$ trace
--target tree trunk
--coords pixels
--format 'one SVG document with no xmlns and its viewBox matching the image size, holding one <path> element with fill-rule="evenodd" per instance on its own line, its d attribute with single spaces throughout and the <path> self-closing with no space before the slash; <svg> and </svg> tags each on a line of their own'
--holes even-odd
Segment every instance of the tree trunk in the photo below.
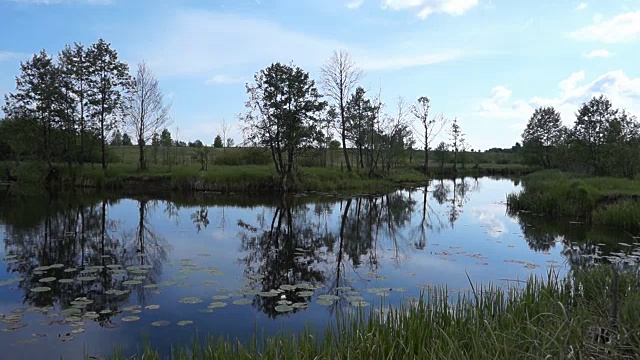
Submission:
<svg viewBox="0 0 640 360">
<path fill-rule="evenodd" d="M 424 152 L 425 152 L 424 159 L 424 168 L 423 170 L 425 175 L 429 174 L 428 173 L 428 164 L 429 154 L 429 150 L 427 145 L 425 145 Z"/>
<path fill-rule="evenodd" d="M 146 167 L 144 155 L 144 143 L 143 139 L 138 139 L 139 153 L 139 170 L 146 170 Z"/>
<path fill-rule="evenodd" d="M 341 123 L 342 127 L 341 131 L 342 143 L 344 157 L 348 172 L 352 172 L 351 164 L 349 158 L 348 150 L 346 146 L 346 133 L 345 112 L 344 105 L 341 104 Z"/>
<path fill-rule="evenodd" d="M 101 115 L 101 161 L 102 169 L 104 170 L 107 168 L 105 152 L 106 152 L 106 147 L 105 145 L 106 141 L 105 136 L 104 119 L 104 115 Z"/>
</svg>

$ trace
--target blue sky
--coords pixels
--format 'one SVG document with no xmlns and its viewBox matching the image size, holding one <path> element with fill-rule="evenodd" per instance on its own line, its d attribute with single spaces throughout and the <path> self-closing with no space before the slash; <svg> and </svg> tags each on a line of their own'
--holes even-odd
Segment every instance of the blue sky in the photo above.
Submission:
<svg viewBox="0 0 640 360">
<path fill-rule="evenodd" d="M 618 106 L 640 116 L 640 0 L 538 1 L 488 0 L 333 0 L 311 1 L 259 0 L 0 0 L 0 93 L 13 90 L 20 62 L 43 48 L 54 55 L 65 45 L 76 41 L 89 44 L 102 37 L 117 49 L 121 58 L 133 65 L 144 58 L 154 70 L 166 95 L 172 101 L 173 131 L 179 126 L 181 140 L 212 142 L 224 119 L 233 125 L 236 141 L 242 140 L 235 115 L 244 111 L 245 94 L 244 83 L 251 80 L 254 73 L 276 61 L 294 62 L 319 79 L 319 69 L 334 49 L 347 49 L 366 73 L 362 85 L 374 94 L 380 89 L 388 113 L 395 113 L 395 100 L 402 96 L 409 104 L 422 95 L 432 98 L 432 112 L 458 118 L 472 148 L 507 147 L 518 141 L 528 118 L 536 107 L 551 105 L 560 110 L 567 126 L 573 122 L 575 109 L 593 95 L 604 93 Z"/>
</svg>

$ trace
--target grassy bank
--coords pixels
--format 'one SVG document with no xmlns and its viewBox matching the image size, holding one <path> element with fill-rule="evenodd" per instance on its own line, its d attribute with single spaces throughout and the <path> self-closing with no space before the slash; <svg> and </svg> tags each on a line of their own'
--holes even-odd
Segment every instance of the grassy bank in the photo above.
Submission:
<svg viewBox="0 0 640 360">
<path fill-rule="evenodd" d="M 132 193 L 147 193 L 173 190 L 178 191 L 254 192 L 276 192 L 280 190 L 278 177 L 271 165 L 212 165 L 202 172 L 200 165 L 189 163 L 167 166 L 150 166 L 148 170 L 143 172 L 138 171 L 135 163 L 113 163 L 105 171 L 98 165 L 71 166 L 57 165 L 53 176 L 49 174 L 49 170 L 44 164 L 24 162 L 19 165 L 4 163 L 6 170 L 0 173 L 9 174 L 14 182 L 27 188 L 49 186 L 55 189 L 67 189 L 80 188 L 106 190 L 117 190 Z M 293 190 L 299 191 L 379 190 L 404 185 L 423 185 L 427 178 L 420 169 L 406 166 L 391 169 L 387 175 L 376 177 L 369 177 L 366 171 L 347 172 L 343 167 L 301 167 Z M 486 164 L 475 168 L 459 169 L 458 176 L 508 175 L 527 173 L 528 169 L 520 165 L 506 165 L 496 164 L 492 166 Z M 452 166 L 448 165 L 441 172 L 439 167 L 428 170 L 436 176 L 453 176 Z"/>
<path fill-rule="evenodd" d="M 556 171 L 541 171 L 525 177 L 523 181 L 524 188 L 523 192 L 507 195 L 507 206 L 513 211 L 526 211 L 538 214 L 557 216 L 568 216 L 578 221 L 591 222 L 607 226 L 623 228 L 629 230 L 640 230 L 640 180 L 636 179 L 611 178 L 607 177 L 588 177 L 581 175 Z"/>
<path fill-rule="evenodd" d="M 545 279 L 531 278 L 524 287 L 504 289 L 500 287 L 490 286 L 459 297 L 456 303 L 451 303 L 446 288 L 428 289 L 418 301 L 393 309 L 379 308 L 352 313 L 337 321 L 338 325 L 320 333 L 310 330 L 298 335 L 280 335 L 245 344 L 224 339 L 207 339 L 201 342 L 197 340 L 190 346 L 177 346 L 170 356 L 163 357 L 148 344 L 133 358 L 146 359 L 429 359 L 528 359 L 634 358 L 640 351 L 640 278 L 636 272 L 617 273 L 606 264 L 587 271 L 577 270 L 566 279 L 558 279 L 552 275 Z M 114 359 L 130 359 L 116 352 Z"/>
</svg>

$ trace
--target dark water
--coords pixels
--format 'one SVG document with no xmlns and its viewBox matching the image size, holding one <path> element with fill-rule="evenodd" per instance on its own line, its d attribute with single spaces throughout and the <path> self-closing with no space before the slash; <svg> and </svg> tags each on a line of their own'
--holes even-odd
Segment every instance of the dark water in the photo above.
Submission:
<svg viewBox="0 0 640 360">
<path fill-rule="evenodd" d="M 468 179 L 433 181 L 426 191 L 422 188 L 373 195 L 301 194 L 286 199 L 252 196 L 204 194 L 190 197 L 170 196 L 165 199 L 101 197 L 94 195 L 22 199 L 0 197 L 0 232 L 4 245 L 0 253 L 0 344 L 4 349 L 2 359 L 74 358 L 109 355 L 117 344 L 129 355 L 146 339 L 162 351 L 207 334 L 247 340 L 255 333 L 267 335 L 310 328 L 320 330 L 338 314 L 353 311 L 359 306 L 397 305 L 418 296 L 425 287 L 446 284 L 452 297 L 470 288 L 467 273 L 474 283 L 508 285 L 534 274 L 545 276 L 550 268 L 562 274 L 574 267 L 601 260 L 601 253 L 621 251 L 618 241 L 634 242 L 629 234 L 527 214 L 508 215 L 504 202 L 506 194 L 520 189 L 517 181 L 505 179 Z M 340 297 L 333 301 L 327 294 Z M 274 297 L 269 293 L 281 289 Z"/>
</svg>

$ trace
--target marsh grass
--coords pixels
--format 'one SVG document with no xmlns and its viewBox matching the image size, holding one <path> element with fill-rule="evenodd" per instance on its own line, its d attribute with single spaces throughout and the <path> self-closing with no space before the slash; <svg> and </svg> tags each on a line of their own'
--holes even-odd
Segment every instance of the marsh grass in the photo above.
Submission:
<svg viewBox="0 0 640 360">
<path fill-rule="evenodd" d="M 148 342 L 134 358 L 143 359 L 482 359 L 634 358 L 640 351 L 640 302 L 639 279 L 637 271 L 622 272 L 613 267 L 603 265 L 589 270 L 574 270 L 567 278 L 561 279 L 551 273 L 545 278 L 530 278 L 525 285 L 504 287 L 495 286 L 479 287 L 452 300 L 446 287 L 429 288 L 416 300 L 395 308 L 381 307 L 366 311 L 361 310 L 339 317 L 324 332 L 308 329 L 300 334 L 281 334 L 259 340 L 255 335 L 248 343 L 216 338 L 194 339 L 192 346 L 176 344 L 170 354 L 159 354 Z M 113 355 L 113 359 L 128 359 L 120 352 Z"/>
<path fill-rule="evenodd" d="M 592 222 L 602 225 L 636 231 L 640 229 L 640 181 L 630 179 L 595 177 L 586 177 L 582 175 L 554 171 L 537 172 L 530 175 L 523 180 L 524 189 L 520 192 L 507 195 L 507 204 L 511 212 L 524 211 L 553 216 L 569 216 L 581 221 Z"/>
<path fill-rule="evenodd" d="M 640 201 L 628 200 L 625 200 L 609 204 L 594 210 L 592 216 L 592 221 L 597 224 L 603 224 L 609 226 L 626 229 L 640 229 Z"/>
</svg>

